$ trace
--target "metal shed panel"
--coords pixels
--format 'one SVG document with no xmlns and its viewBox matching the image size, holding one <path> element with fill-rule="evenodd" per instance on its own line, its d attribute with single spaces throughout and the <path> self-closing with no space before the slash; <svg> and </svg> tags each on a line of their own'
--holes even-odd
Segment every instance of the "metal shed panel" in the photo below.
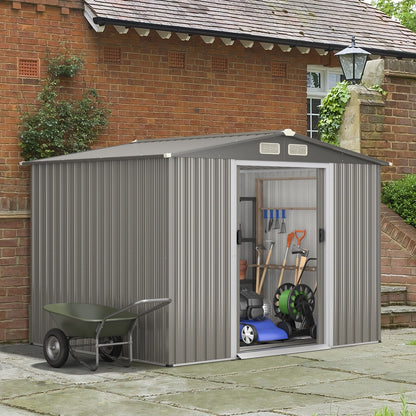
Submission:
<svg viewBox="0 0 416 416">
<path fill-rule="evenodd" d="M 170 278 L 171 286 L 170 295 L 174 300 L 170 316 L 170 345 L 171 359 L 175 364 L 221 359 L 231 357 L 231 330 L 232 320 L 236 318 L 232 313 L 232 306 L 234 295 L 231 290 L 231 264 L 230 218 L 231 206 L 231 160 L 189 159 L 180 158 L 171 160 L 170 181 L 170 239 Z"/>
<path fill-rule="evenodd" d="M 335 208 L 334 223 L 334 251 L 335 255 L 334 264 L 334 345 L 344 345 L 376 341 L 380 340 L 380 227 L 379 223 L 380 213 L 380 167 L 376 165 L 347 165 L 340 164 L 335 166 L 334 172 L 334 204 Z"/>
<path fill-rule="evenodd" d="M 140 299 L 168 296 L 167 267 L 167 239 L 154 237 L 163 234 L 167 228 L 167 181 L 168 161 L 161 159 L 142 160 L 103 161 L 37 165 L 32 165 L 33 195 L 33 211 L 32 300 L 31 325 L 33 343 L 42 343 L 43 335 L 54 325 L 42 308 L 46 303 L 67 302 L 79 302 L 96 303 L 119 307 Z M 140 321 L 135 342 L 134 358 L 167 364 L 167 309 L 148 315 Z"/>
</svg>

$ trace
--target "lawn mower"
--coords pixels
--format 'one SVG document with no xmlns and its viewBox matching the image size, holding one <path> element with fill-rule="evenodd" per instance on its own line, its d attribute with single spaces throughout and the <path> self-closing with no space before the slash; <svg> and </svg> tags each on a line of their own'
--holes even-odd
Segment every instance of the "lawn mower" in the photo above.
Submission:
<svg viewBox="0 0 416 416">
<path fill-rule="evenodd" d="M 263 297 L 255 292 L 243 288 L 240 292 L 240 339 L 243 345 L 250 345 L 256 342 L 265 342 L 289 339 L 287 333 L 282 329 L 276 326 L 270 319 L 265 316 L 265 312 L 263 306 Z"/>
</svg>

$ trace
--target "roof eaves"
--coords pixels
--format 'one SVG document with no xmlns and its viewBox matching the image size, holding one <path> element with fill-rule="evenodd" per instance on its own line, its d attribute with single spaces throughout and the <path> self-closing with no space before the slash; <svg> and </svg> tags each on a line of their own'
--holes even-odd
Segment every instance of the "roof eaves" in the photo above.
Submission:
<svg viewBox="0 0 416 416">
<path fill-rule="evenodd" d="M 291 38 L 282 38 L 270 36 L 265 36 L 251 35 L 247 33 L 209 30 L 197 28 L 184 27 L 180 26 L 156 24 L 118 19 L 106 18 L 97 16 L 92 18 L 95 25 L 100 26 L 110 25 L 119 26 L 123 26 L 127 28 L 137 28 L 184 33 L 191 35 L 199 35 L 221 37 L 235 39 L 249 40 L 261 42 L 283 44 L 293 47 L 307 47 L 327 50 L 328 51 L 337 51 L 345 48 L 345 43 L 341 44 L 322 42 L 307 41 Z M 387 49 L 370 48 L 366 47 L 367 51 L 374 55 L 390 56 L 400 58 L 416 58 L 416 53 L 409 52 L 396 49 L 395 50 Z"/>
</svg>

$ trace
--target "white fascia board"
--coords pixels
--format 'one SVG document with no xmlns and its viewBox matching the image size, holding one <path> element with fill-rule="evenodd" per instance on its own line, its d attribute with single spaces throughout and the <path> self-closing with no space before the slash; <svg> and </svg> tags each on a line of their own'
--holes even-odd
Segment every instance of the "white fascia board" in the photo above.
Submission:
<svg viewBox="0 0 416 416">
<path fill-rule="evenodd" d="M 103 26 L 95 24 L 93 20 L 95 16 L 95 15 L 90 8 L 86 5 L 84 5 L 84 16 L 90 25 L 97 33 L 101 33 L 105 30 L 105 26 L 103 24 Z"/>
</svg>

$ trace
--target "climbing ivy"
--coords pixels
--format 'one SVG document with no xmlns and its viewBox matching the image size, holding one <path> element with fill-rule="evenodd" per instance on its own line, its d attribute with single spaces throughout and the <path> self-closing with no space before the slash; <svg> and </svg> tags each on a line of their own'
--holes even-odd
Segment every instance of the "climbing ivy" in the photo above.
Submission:
<svg viewBox="0 0 416 416">
<path fill-rule="evenodd" d="M 22 112 L 19 125 L 21 154 L 25 160 L 38 159 L 87 150 L 91 144 L 106 125 L 109 112 L 99 99 L 97 92 L 93 89 L 89 89 L 82 94 L 81 98 L 74 99 L 65 95 L 60 83 L 62 77 L 74 77 L 83 67 L 83 62 L 81 58 L 74 55 L 69 55 L 65 51 L 65 54 L 48 59 L 48 76 L 44 83 L 43 90 L 37 95 L 37 105 L 31 106 L 29 110 Z"/>
<path fill-rule="evenodd" d="M 341 125 L 344 112 L 351 95 L 348 89 L 349 82 L 343 81 L 336 84 L 328 93 L 324 98 L 320 106 L 320 118 L 318 123 L 318 127 L 321 141 L 339 146 L 339 140 L 338 135 Z"/>
<path fill-rule="evenodd" d="M 341 126 L 344 112 L 351 96 L 350 92 L 348 89 L 349 84 L 348 81 L 343 81 L 336 84 L 323 99 L 319 108 L 320 112 L 320 118 L 318 123 L 318 127 L 321 141 L 339 146 L 339 130 Z M 376 91 L 385 97 L 386 93 L 380 85 L 374 85 L 369 87 L 365 86 L 369 90 Z"/>
</svg>

